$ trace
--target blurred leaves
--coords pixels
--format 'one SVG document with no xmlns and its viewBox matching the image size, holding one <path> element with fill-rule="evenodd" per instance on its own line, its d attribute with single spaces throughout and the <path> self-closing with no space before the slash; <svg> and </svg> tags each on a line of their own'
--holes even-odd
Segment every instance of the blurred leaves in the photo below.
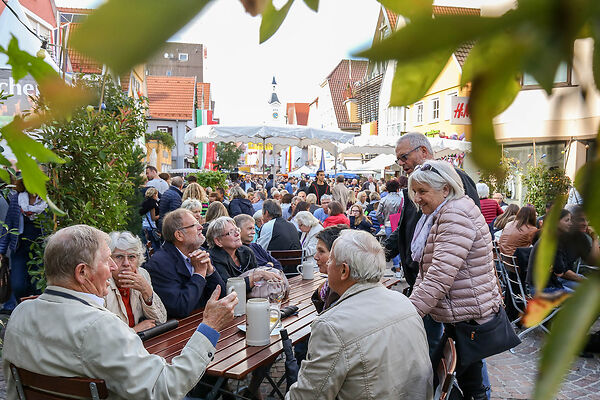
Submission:
<svg viewBox="0 0 600 400">
<path fill-rule="evenodd" d="M 135 66 L 146 61 L 159 50 L 163 44 L 196 16 L 210 0 L 175 0 L 171 1 L 157 0 L 110 0 L 92 13 L 89 17 L 73 35 L 71 39 L 72 46 L 77 50 L 90 56 L 99 62 L 108 65 L 115 73 L 119 75 L 129 71 Z"/>
<path fill-rule="evenodd" d="M 571 364 L 584 346 L 586 338 L 590 328 L 600 314 L 600 279 L 599 274 L 594 274 L 580 284 L 576 291 L 566 302 L 553 320 L 551 332 L 546 339 L 542 352 L 538 378 L 534 394 L 534 400 L 545 400 L 554 398 Z"/>
<path fill-rule="evenodd" d="M 378 0 L 385 8 L 394 12 L 400 15 L 411 18 L 417 16 L 423 16 L 425 15 L 430 16 L 432 12 L 432 2 L 429 0 Z"/>
<path fill-rule="evenodd" d="M 546 297 L 542 292 L 539 291 L 535 293 L 542 293 L 542 294 L 527 302 L 527 309 L 521 321 L 526 328 L 538 325 L 557 307 L 561 305 L 570 295 L 565 292 L 559 292 L 558 296 L 550 297 Z"/>
<path fill-rule="evenodd" d="M 598 207 L 600 200 L 600 186 L 598 183 L 598 178 L 600 175 L 600 158 L 596 157 L 596 158 L 587 162 L 578 172 L 575 181 L 576 188 L 585 200 L 584 205 L 584 210 L 589 222 L 594 228 L 596 232 L 600 232 L 600 207 Z"/>
<path fill-rule="evenodd" d="M 253 16 L 255 16 L 262 13 L 266 4 L 271 0 L 240 0 L 243 5 L 246 11 L 247 12 Z"/>
<path fill-rule="evenodd" d="M 545 216 L 539 247 L 536 254 L 533 281 L 534 281 L 536 293 L 541 293 L 543 289 L 547 286 L 554 262 L 558 244 L 558 230 L 557 228 L 561 211 L 565 205 L 566 197 L 565 195 L 557 197 L 548 215 Z"/>
<path fill-rule="evenodd" d="M 269 39 L 279 28 L 287 15 L 294 0 L 288 0 L 285 5 L 278 10 L 274 7 L 272 0 L 268 1 L 262 13 L 262 19 L 259 32 L 260 34 L 260 43 L 262 43 Z"/>
<path fill-rule="evenodd" d="M 423 59 L 419 59 L 411 63 L 403 63 L 397 67 L 394 76 L 391 96 L 390 101 L 390 106 L 400 106 L 417 102 L 424 96 L 447 63 L 452 52 L 446 50 L 427 58 Z"/>
<path fill-rule="evenodd" d="M 304 0 L 304 3 L 311 9 L 316 12 L 318 11 L 319 1 L 320 0 Z"/>
</svg>

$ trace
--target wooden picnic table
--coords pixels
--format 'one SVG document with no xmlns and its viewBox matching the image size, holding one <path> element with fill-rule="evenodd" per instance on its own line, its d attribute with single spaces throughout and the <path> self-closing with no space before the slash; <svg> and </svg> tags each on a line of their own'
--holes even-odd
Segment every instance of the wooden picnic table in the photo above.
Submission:
<svg viewBox="0 0 600 400">
<path fill-rule="evenodd" d="M 243 379 L 249 374 L 261 366 L 271 364 L 283 350 L 280 335 L 271 335 L 269 344 L 264 346 L 247 346 L 244 333 L 236 327 L 246 322 L 246 315 L 235 318 L 231 324 L 221 331 L 214 358 L 207 368 L 206 374 L 224 378 Z M 311 300 L 312 293 L 325 281 L 327 277 L 317 272 L 313 280 L 302 280 L 302 276 L 296 276 L 289 279 L 290 287 L 289 298 L 281 304 L 282 308 L 289 305 L 295 305 L 299 307 L 298 314 L 282 320 L 282 326 L 286 329 L 293 344 L 306 339 L 310 333 L 310 325 L 318 314 Z M 188 317 L 180 320 L 177 328 L 147 340 L 144 344 L 149 353 L 162 356 L 169 362 L 180 353 L 185 345 L 202 321 L 202 311 L 199 310 Z M 381 282 L 388 288 L 398 283 L 399 279 L 392 277 L 385 277 Z"/>
</svg>

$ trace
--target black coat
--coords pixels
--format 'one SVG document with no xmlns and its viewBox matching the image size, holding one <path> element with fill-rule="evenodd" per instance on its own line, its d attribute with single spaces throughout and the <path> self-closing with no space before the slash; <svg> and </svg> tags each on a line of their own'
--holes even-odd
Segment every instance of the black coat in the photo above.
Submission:
<svg viewBox="0 0 600 400">
<path fill-rule="evenodd" d="M 256 258 L 253 252 L 249 247 L 243 245 L 236 250 L 237 257 L 240 262 L 239 268 L 234 262 L 230 255 L 223 249 L 219 247 L 210 248 L 209 252 L 212 264 L 225 283 L 230 277 L 236 277 L 249 270 L 257 267 L 257 263 Z M 247 290 L 250 291 L 249 279 L 246 277 L 246 282 Z"/>
<path fill-rule="evenodd" d="M 234 217 L 241 214 L 246 214 L 253 217 L 255 211 L 250 200 L 242 198 L 234 198 L 229 205 L 229 216 L 233 218 Z"/>
</svg>

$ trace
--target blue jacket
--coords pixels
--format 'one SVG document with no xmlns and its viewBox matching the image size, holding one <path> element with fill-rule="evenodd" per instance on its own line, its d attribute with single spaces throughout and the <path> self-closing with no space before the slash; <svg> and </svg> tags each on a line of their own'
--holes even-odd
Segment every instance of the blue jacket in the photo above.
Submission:
<svg viewBox="0 0 600 400">
<path fill-rule="evenodd" d="M 9 205 L 4 222 L 7 226 L 8 230 L 15 229 L 19 230 L 19 223 L 21 215 L 21 210 L 18 203 L 18 193 L 15 193 L 9 197 Z M 3 225 L 0 230 L 2 236 L 0 239 L 0 254 L 6 255 L 8 249 L 15 250 L 18 242 L 19 235 L 12 234 L 8 234 L 6 229 Z"/>
<path fill-rule="evenodd" d="M 182 197 L 183 193 L 176 187 L 172 185 L 168 190 L 163 193 L 160 199 L 159 206 L 159 213 L 160 217 L 158 223 L 159 229 L 162 229 L 162 221 L 168 212 L 172 211 L 180 207 L 182 203 Z"/>
<path fill-rule="evenodd" d="M 251 243 L 247 246 L 253 251 L 257 262 L 258 267 L 265 266 L 269 262 L 273 262 L 273 267 L 283 271 L 283 269 L 280 262 L 269 254 L 264 248 L 257 243 Z"/>
<path fill-rule="evenodd" d="M 236 198 L 230 201 L 229 208 L 229 216 L 233 218 L 234 217 L 241 214 L 246 214 L 252 217 L 255 211 L 252 204 L 249 199 L 244 199 Z"/>
<path fill-rule="evenodd" d="M 217 285 L 221 285 L 221 298 L 227 293 L 225 284 L 217 271 L 205 279 L 199 274 L 191 275 L 180 252 L 173 244 L 166 242 L 151 258 L 145 265 L 151 277 L 153 289 L 163 302 L 169 318 L 183 318 L 188 316 L 195 310 L 204 307 Z"/>
</svg>

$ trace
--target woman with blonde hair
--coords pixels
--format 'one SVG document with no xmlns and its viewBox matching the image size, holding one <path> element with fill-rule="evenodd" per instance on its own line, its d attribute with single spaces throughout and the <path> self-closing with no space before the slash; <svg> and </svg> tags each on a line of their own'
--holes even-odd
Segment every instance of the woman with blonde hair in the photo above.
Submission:
<svg viewBox="0 0 600 400">
<path fill-rule="evenodd" d="M 364 230 L 365 231 L 371 233 L 371 229 L 372 225 L 368 219 L 364 214 L 363 210 L 360 204 L 356 203 L 350 207 L 349 213 L 350 227 L 352 229 Z"/>
<path fill-rule="evenodd" d="M 306 201 L 309 205 L 309 211 L 314 214 L 315 211 L 321 207 L 316 204 L 317 202 L 317 196 L 313 193 L 309 193 L 311 194 L 306 195 Z"/>
<path fill-rule="evenodd" d="M 208 195 L 202 186 L 195 182 L 191 182 L 186 188 L 183 193 L 182 200 L 183 202 L 189 198 L 199 200 L 202 204 L 202 215 L 205 216 L 209 203 Z"/>
<path fill-rule="evenodd" d="M 205 216 L 205 222 L 203 225 L 203 235 L 206 236 L 206 232 L 211 221 L 215 220 L 220 217 L 224 216 L 229 217 L 229 214 L 226 207 L 219 201 L 213 201 L 209 206 Z"/>
<path fill-rule="evenodd" d="M 231 199 L 229 206 L 229 211 L 230 217 L 234 217 L 241 214 L 246 214 L 252 216 L 255 212 L 251 202 L 247 199 L 247 195 L 245 191 L 239 186 L 235 186 L 230 189 L 230 195 Z"/>
</svg>

